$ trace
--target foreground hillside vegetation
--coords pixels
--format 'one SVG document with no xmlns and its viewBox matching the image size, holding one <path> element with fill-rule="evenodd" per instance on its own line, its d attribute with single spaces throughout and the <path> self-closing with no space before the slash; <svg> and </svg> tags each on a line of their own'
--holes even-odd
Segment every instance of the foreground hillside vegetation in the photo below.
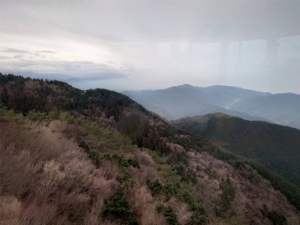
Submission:
<svg viewBox="0 0 300 225">
<path fill-rule="evenodd" d="M 156 115 L 148 111 L 127 97 L 118 93 L 101 89 L 82 91 L 74 88 L 62 82 L 37 80 L 10 75 L 0 75 L 1 80 L 0 137 L 0 176 L 1 180 L 0 193 L 0 225 L 20 224 L 24 225 L 61 224 L 171 224 L 299 224 L 300 193 L 299 189 L 271 171 L 256 163 L 235 155 L 197 135 L 179 131 Z"/>
</svg>

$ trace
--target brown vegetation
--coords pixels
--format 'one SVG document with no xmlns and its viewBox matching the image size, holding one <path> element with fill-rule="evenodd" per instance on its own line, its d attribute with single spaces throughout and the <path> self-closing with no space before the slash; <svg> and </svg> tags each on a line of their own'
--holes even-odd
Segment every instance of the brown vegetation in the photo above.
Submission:
<svg viewBox="0 0 300 225">
<path fill-rule="evenodd" d="M 274 210 L 282 214 L 287 218 L 288 224 L 299 224 L 299 214 L 295 207 L 291 206 L 284 195 L 278 191 L 274 190 L 268 181 L 261 178 L 261 182 L 254 184 L 248 179 L 248 175 L 251 168 L 248 166 L 242 167 L 237 170 L 225 162 L 216 159 L 206 153 L 197 154 L 190 151 L 190 164 L 197 172 L 198 179 L 197 188 L 198 192 L 202 197 L 207 210 L 213 218 L 214 223 L 221 223 L 223 217 L 230 217 L 230 215 L 234 215 L 243 218 L 245 224 L 271 224 L 261 213 L 264 203 L 270 210 Z M 228 208 L 218 216 L 215 209 L 221 210 L 222 200 L 221 198 L 222 194 L 220 187 L 222 180 L 225 180 L 229 177 L 235 193 L 235 197 Z"/>
<path fill-rule="evenodd" d="M 289 224 L 299 224 L 298 212 L 279 191 L 275 191 L 269 183 L 258 175 L 256 171 L 246 164 L 234 167 L 229 162 L 218 160 L 206 152 L 200 153 L 199 149 L 214 150 L 224 156 L 204 139 L 191 139 L 189 134 L 177 132 L 165 121 L 156 115 L 128 107 L 133 101 L 106 90 L 89 90 L 89 95 L 58 81 L 48 82 L 25 80 L 20 79 L 22 89 L 13 82 L 8 82 L 7 87 L 12 98 L 8 103 L 17 103 L 10 107 L 23 114 L 17 114 L 0 107 L 0 177 L 1 181 L 0 192 L 0 225 L 57 225 L 72 225 L 76 224 L 93 225 L 132 225 L 141 224 L 152 225 L 159 224 L 163 225 L 230 224 L 271 224 L 270 217 L 274 215 L 280 218 L 286 218 Z M 42 89 L 49 94 L 43 113 L 30 111 L 34 105 L 22 104 L 22 93 L 26 95 L 26 104 L 30 96 L 42 100 L 35 95 Z M 77 109 L 70 113 L 57 110 L 65 108 Z M 193 148 L 194 140 L 198 141 L 198 153 Z M 12 93 L 14 88 L 18 89 L 19 94 Z M 177 142 L 180 138 L 185 142 Z"/>
</svg>

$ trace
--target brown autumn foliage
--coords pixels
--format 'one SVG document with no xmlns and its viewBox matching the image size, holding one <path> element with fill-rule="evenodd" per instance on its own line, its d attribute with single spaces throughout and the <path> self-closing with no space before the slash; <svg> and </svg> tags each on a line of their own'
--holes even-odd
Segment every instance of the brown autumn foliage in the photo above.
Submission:
<svg viewBox="0 0 300 225">
<path fill-rule="evenodd" d="M 235 197 L 231 203 L 224 216 L 229 215 L 234 213 L 236 216 L 243 217 L 246 224 L 273 224 L 264 218 L 260 211 L 265 203 L 268 208 L 282 213 L 286 216 L 288 224 L 299 224 L 299 213 L 296 208 L 290 205 L 286 197 L 281 193 L 273 188 L 267 180 L 262 179 L 256 184 L 251 183 L 249 180 L 248 175 L 251 168 L 248 166 L 239 168 L 238 171 L 224 161 L 218 160 L 206 153 L 197 154 L 196 152 L 190 152 L 189 154 L 191 159 L 189 163 L 197 172 L 198 182 L 196 186 L 199 194 L 202 198 L 209 214 L 212 215 L 215 222 L 221 223 L 220 218 L 215 215 L 216 208 L 220 208 L 222 204 L 222 198 L 221 200 L 222 191 L 220 188 L 220 184 L 229 177 L 234 189 Z"/>
<path fill-rule="evenodd" d="M 60 121 L 53 121 L 48 126 L 31 122 L 23 124 L 18 124 L 14 122 L 0 122 L 1 128 L 0 148 L 1 152 L 1 168 L 0 172 L 1 180 L 0 205 L 1 209 L 0 216 L 0 224 L 20 224 L 24 225 L 63 224 L 105 224 L 109 225 L 120 224 L 115 221 L 108 221 L 101 217 L 104 205 L 104 201 L 118 185 L 116 178 L 121 172 L 117 164 L 110 160 L 103 159 L 99 168 L 95 167 L 75 141 L 78 134 L 85 135 L 85 131 L 76 126 Z M 136 155 L 143 165 L 142 170 L 131 174 L 141 182 L 140 187 L 136 187 L 134 192 L 128 192 L 128 198 L 137 214 L 141 216 L 142 224 L 156 224 L 159 220 L 161 224 L 166 224 L 165 219 L 155 211 L 155 202 L 145 184 L 147 175 L 154 178 L 156 174 L 150 175 L 155 171 L 156 165 L 152 158 L 147 153 L 139 151 Z M 124 152 L 127 158 L 133 154 Z M 150 195 L 150 200 L 144 197 Z M 136 169 L 130 166 L 129 170 Z"/>
<path fill-rule="evenodd" d="M 122 174 L 120 167 L 113 161 L 103 158 L 99 167 L 97 168 L 78 145 L 78 141 L 83 137 L 90 142 L 97 139 L 83 128 L 77 125 L 69 124 L 63 121 L 52 121 L 47 126 L 42 123 L 27 122 L 22 124 L 11 122 L 0 122 L 1 128 L 0 148 L 1 152 L 1 168 L 0 173 L 2 182 L 0 196 L 0 224 L 29 224 L 89 224 L 94 225 L 105 224 L 109 225 L 120 224 L 120 222 L 107 220 L 101 216 L 104 208 L 104 200 L 116 189 L 119 184 L 116 178 Z M 203 200 L 204 205 L 211 219 L 211 224 L 223 224 L 224 218 L 216 216 L 215 209 L 221 205 L 221 194 L 220 185 L 223 179 L 230 177 L 236 196 L 229 209 L 222 215 L 228 218 L 233 213 L 244 220 L 245 224 L 258 223 L 269 224 L 268 220 L 264 219 L 260 211 L 264 203 L 270 209 L 283 213 L 286 217 L 289 224 L 297 224 L 299 217 L 295 208 L 290 205 L 284 195 L 274 190 L 266 180 L 262 179 L 258 185 L 251 184 L 247 176 L 249 168 L 241 168 L 237 170 L 225 162 L 216 159 L 208 154 L 198 153 L 190 151 L 188 165 L 197 173 L 198 181 L 196 188 L 198 197 Z M 174 196 L 164 203 L 164 198 L 152 196 L 146 184 L 147 179 L 158 179 L 164 183 L 166 179 L 159 171 L 160 167 L 147 152 L 139 150 L 121 149 L 120 153 L 124 155 L 126 159 L 136 157 L 140 165 L 140 169 L 130 166 L 128 170 L 130 177 L 136 181 L 135 185 L 126 191 L 126 196 L 141 224 L 168 224 L 163 215 L 157 213 L 156 206 L 161 203 L 171 206 L 175 211 L 179 219 L 180 224 L 189 224 L 192 214 L 188 209 L 188 205 Z M 173 148 L 182 149 L 181 145 L 172 146 Z M 108 149 L 101 149 L 106 154 Z"/>
<path fill-rule="evenodd" d="M 126 221 L 104 217 L 103 213 L 107 206 L 107 200 L 120 186 L 124 189 L 124 193 L 131 215 L 135 215 L 140 224 L 187 224 L 272 224 L 261 212 L 265 204 L 269 210 L 275 210 L 286 217 L 289 224 L 299 224 L 299 213 L 279 191 L 275 191 L 267 181 L 262 178 L 258 184 L 253 184 L 249 179 L 249 167 L 234 168 L 226 162 L 218 160 L 207 153 L 197 153 L 190 148 L 174 143 L 168 143 L 168 136 L 160 137 L 161 127 L 170 128 L 166 122 L 157 117 L 153 116 L 146 118 L 139 112 L 140 118 L 135 120 L 132 116 L 135 112 L 121 107 L 117 110 L 109 108 L 111 115 L 108 119 L 104 112 L 104 107 L 97 108 L 95 105 L 105 103 L 101 98 L 95 97 L 96 104 L 88 109 L 82 109 L 72 112 L 76 118 L 85 118 L 94 125 L 107 128 L 99 133 L 89 131 L 87 127 L 63 120 L 53 119 L 49 122 L 34 122 L 27 120 L 20 123 L 0 119 L 0 176 L 1 180 L 0 193 L 0 224 L 35 224 L 54 224 L 117 225 L 126 223 Z M 36 96 L 42 88 L 50 87 L 54 93 L 47 96 L 46 109 L 54 110 L 71 100 L 75 102 L 75 98 L 63 96 L 73 87 L 62 84 L 35 82 L 29 80 L 24 83 L 24 93 L 28 96 Z M 152 128 L 142 139 L 145 143 L 138 147 L 127 143 L 116 144 L 122 137 L 117 129 L 123 130 L 123 132 L 137 130 L 133 138 L 143 131 L 145 124 Z M 161 190 L 157 196 L 152 195 L 152 191 L 147 184 L 147 179 L 156 180 L 164 187 L 170 184 L 178 191 L 167 198 L 168 191 Z M 225 210 L 221 208 L 226 200 L 226 189 L 221 186 L 226 180 L 230 181 L 230 190 L 235 192 L 234 198 L 229 201 Z M 96 156 L 101 156 L 99 166 L 93 163 L 90 153 L 77 145 L 84 140 Z M 176 222 L 170 213 L 157 213 L 157 204 L 172 208 L 177 217 Z M 136 158 L 140 167 L 130 165 L 120 166 L 121 155 L 123 161 Z M 187 179 L 181 179 L 188 176 L 187 172 L 196 175 L 196 182 L 195 186 Z M 175 163 L 184 168 L 182 174 L 174 168 Z M 8 90 L 22 106 L 19 95 L 14 95 L 12 90 Z M 118 124 L 114 117 L 115 112 L 120 113 Z M 128 115 L 132 122 L 126 120 L 122 115 Z M 188 135 L 177 135 L 178 137 L 188 139 Z M 105 135 L 118 138 L 108 140 Z M 9 83 L 8 88 L 13 88 L 14 83 Z M 78 96 L 84 96 L 84 92 L 78 92 Z M 149 146 L 152 150 L 142 148 Z M 101 132 L 107 133 L 102 136 Z M 203 204 L 203 208 L 198 207 Z"/>
</svg>

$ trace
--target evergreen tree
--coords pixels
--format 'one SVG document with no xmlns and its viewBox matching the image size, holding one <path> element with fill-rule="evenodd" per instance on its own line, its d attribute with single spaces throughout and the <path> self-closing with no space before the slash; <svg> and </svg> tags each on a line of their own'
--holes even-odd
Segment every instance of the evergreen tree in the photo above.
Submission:
<svg viewBox="0 0 300 225">
<path fill-rule="evenodd" d="M 1 101 L 4 106 L 7 106 L 8 104 L 9 99 L 9 95 L 7 89 L 6 90 L 5 86 L 1 94 Z"/>
</svg>

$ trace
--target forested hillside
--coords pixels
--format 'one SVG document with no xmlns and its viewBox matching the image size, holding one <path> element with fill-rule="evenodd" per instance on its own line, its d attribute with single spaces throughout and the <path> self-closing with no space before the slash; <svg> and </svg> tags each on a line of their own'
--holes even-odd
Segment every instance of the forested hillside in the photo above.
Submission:
<svg viewBox="0 0 300 225">
<path fill-rule="evenodd" d="M 17 76 L 1 74 L 0 142 L 1 159 L 0 168 L 1 187 L 0 192 L 0 224 L 40 225 L 45 224 L 87 224 L 91 225 L 106 224 L 192 224 L 299 224 L 300 189 L 258 163 L 235 155 L 198 135 L 178 130 L 155 114 L 149 112 L 126 96 L 110 91 L 101 89 L 82 91 L 74 88 L 63 82 L 32 79 Z"/>
<path fill-rule="evenodd" d="M 205 116 L 193 117 L 181 119 L 173 122 L 176 127 L 195 133 L 199 134 L 225 148 L 236 154 L 242 155 L 248 158 L 255 160 L 277 172 L 287 179 L 296 184 L 300 187 L 300 166 L 299 162 L 300 156 L 300 130 L 288 127 L 257 121 L 249 121 L 236 117 L 229 116 L 224 114 L 210 114 Z"/>
</svg>

